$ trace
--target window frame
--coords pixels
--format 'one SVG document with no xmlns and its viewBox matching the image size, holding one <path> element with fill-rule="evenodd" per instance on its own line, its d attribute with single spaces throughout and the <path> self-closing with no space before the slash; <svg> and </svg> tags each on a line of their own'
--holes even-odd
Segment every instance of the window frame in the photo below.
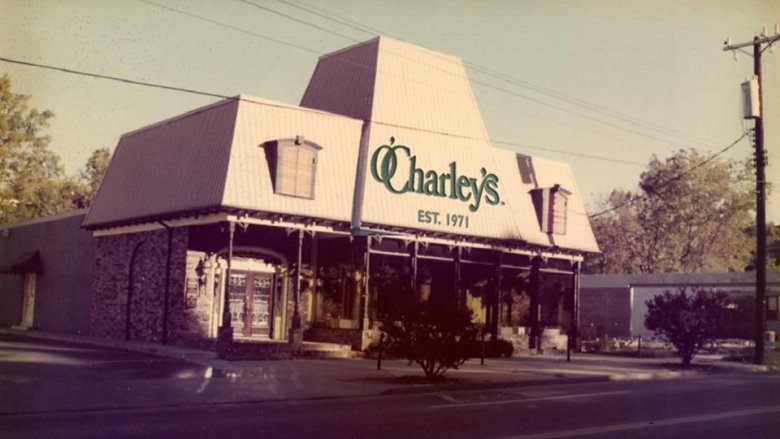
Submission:
<svg viewBox="0 0 780 439">
<path fill-rule="evenodd" d="M 529 191 L 531 197 L 540 231 L 548 235 L 566 235 L 568 231 L 568 223 L 569 217 L 568 213 L 569 207 L 569 197 L 573 193 L 556 184 L 550 187 L 536 188 Z M 557 212 L 560 215 L 562 224 L 559 230 L 555 230 L 554 217 Z M 560 211 L 554 209 L 556 198 L 562 199 Z M 548 223 L 553 223 L 552 227 L 548 227 Z"/>
<path fill-rule="evenodd" d="M 269 169 L 271 173 L 274 194 L 312 200 L 316 199 L 316 189 L 317 167 L 319 160 L 319 152 L 323 147 L 313 142 L 305 140 L 303 136 L 295 136 L 297 137 L 278 139 L 264 144 L 269 159 Z M 286 155 L 293 151 L 298 154 L 300 149 L 311 154 L 311 162 L 304 166 L 310 166 L 307 170 L 310 174 L 310 184 L 308 190 L 302 191 L 298 189 L 297 183 L 301 176 L 301 165 L 296 157 L 295 171 L 292 176 L 283 175 L 284 170 L 283 166 L 289 162 Z M 281 183 L 282 178 L 293 180 L 294 189 L 291 190 Z"/>
</svg>

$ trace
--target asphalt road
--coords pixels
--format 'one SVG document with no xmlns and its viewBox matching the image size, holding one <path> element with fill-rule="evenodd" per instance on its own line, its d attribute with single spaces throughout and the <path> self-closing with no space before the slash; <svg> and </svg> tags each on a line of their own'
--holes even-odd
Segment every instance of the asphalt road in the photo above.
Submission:
<svg viewBox="0 0 780 439">
<path fill-rule="evenodd" d="M 121 438 L 125 437 L 206 438 L 226 439 L 235 437 L 272 438 L 558 438 L 571 437 L 614 438 L 780 438 L 780 376 L 776 374 L 728 374 L 676 380 L 608 382 L 386 396 L 290 400 L 273 402 L 213 403 L 183 399 L 184 392 L 167 405 L 156 399 L 140 400 L 134 392 L 140 384 L 158 385 L 168 393 L 177 393 L 170 384 L 177 376 L 202 373 L 202 367 L 184 362 L 113 350 L 87 349 L 83 352 L 66 351 L 74 346 L 31 343 L 3 339 L 0 350 L 0 438 Z M 104 398 L 83 380 L 105 387 Z M 52 382 L 46 389 L 29 385 L 34 382 Z M 38 396 L 21 393 L 32 388 Z M 89 404 L 66 404 L 85 399 Z M 123 385 L 132 390 L 122 394 Z"/>
</svg>

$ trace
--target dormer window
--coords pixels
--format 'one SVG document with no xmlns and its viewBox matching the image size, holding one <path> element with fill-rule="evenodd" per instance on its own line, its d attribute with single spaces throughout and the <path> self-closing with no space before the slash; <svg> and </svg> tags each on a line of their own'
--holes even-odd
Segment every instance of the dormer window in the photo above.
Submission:
<svg viewBox="0 0 780 439">
<path fill-rule="evenodd" d="M 315 198 L 315 188 L 317 157 L 320 146 L 312 142 L 307 141 L 301 136 L 297 136 L 293 139 L 282 139 L 270 142 L 266 147 L 271 159 L 271 167 L 273 175 L 274 192 L 277 194 L 311 199 Z"/>
<path fill-rule="evenodd" d="M 540 226 L 542 232 L 549 234 L 565 235 L 567 224 L 567 209 L 568 197 L 572 193 L 562 188 L 559 184 L 552 187 L 535 189 L 530 191 Z"/>
</svg>

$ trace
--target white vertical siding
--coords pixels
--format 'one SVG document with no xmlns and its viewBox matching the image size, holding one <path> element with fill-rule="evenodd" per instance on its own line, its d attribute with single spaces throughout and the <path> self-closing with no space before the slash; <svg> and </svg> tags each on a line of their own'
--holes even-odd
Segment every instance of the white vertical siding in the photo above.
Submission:
<svg viewBox="0 0 780 439">
<path fill-rule="evenodd" d="M 463 66 L 459 59 L 388 38 L 382 37 L 379 41 L 379 51 L 372 120 L 373 122 L 414 128 L 476 139 L 487 139 L 488 136 Z"/>
<path fill-rule="evenodd" d="M 245 96 L 240 104 L 230 162 L 228 169 L 223 200 L 223 205 L 267 212 L 308 216 L 343 221 L 350 220 L 362 122 L 345 117 L 284 105 Z M 314 199 L 275 194 L 273 188 L 271 170 L 263 144 L 273 140 L 294 138 L 299 135 L 323 148 L 317 152 Z"/>
<path fill-rule="evenodd" d="M 506 239 L 523 239 L 512 218 L 512 213 L 507 204 L 489 205 L 483 198 L 475 213 L 468 208 L 473 201 L 463 201 L 446 197 L 439 197 L 410 192 L 399 194 L 390 193 L 383 183 L 376 181 L 368 168 L 366 173 L 365 196 L 363 206 L 363 222 L 448 233 Z M 411 129 L 389 127 L 382 124 L 372 124 L 369 147 L 369 169 L 371 166 L 371 156 L 383 145 L 388 143 L 391 136 L 400 144 L 407 146 L 416 158 L 416 166 L 426 171 L 433 170 L 440 175 L 450 172 L 449 164 L 455 161 L 458 175 L 475 178 L 481 183 L 481 169 L 485 168 L 487 173 L 498 173 L 498 169 L 491 157 L 489 143 Z M 409 175 L 409 165 L 404 155 L 400 156 L 394 186 L 401 187 Z M 460 224 L 447 224 L 446 214 L 468 216 L 468 227 Z M 439 223 L 420 221 L 420 211 L 439 213 Z M 500 179 L 498 187 L 500 198 L 504 200 L 507 188 Z"/>
<path fill-rule="evenodd" d="M 364 174 L 361 222 L 368 224 L 495 239 L 520 240 L 536 245 L 588 251 L 598 251 L 574 177 L 569 166 L 492 148 L 460 59 L 383 37 L 322 57 L 302 101 L 302 108 L 246 96 L 227 100 L 123 136 L 100 192 L 84 224 L 94 226 L 210 207 L 228 207 L 349 222 L 352 218 L 356 179 Z M 397 195 L 371 175 L 371 157 L 393 137 L 395 143 L 407 146 L 421 172 L 433 171 L 439 176 L 450 173 L 453 162 L 458 175 L 475 179 L 479 187 L 488 174 L 496 174 L 499 202 L 490 204 L 486 192 L 480 195 L 478 209 L 469 182 L 465 201 L 451 197 L 451 184 L 447 184 L 445 197 L 411 191 Z M 314 198 L 274 193 L 273 178 L 276 167 L 264 145 L 276 140 L 299 137 L 318 145 L 313 178 Z M 541 232 L 529 190 L 557 184 L 572 193 L 568 198 L 566 234 L 550 235 Z M 279 184 L 288 186 L 289 192 L 307 196 L 297 188 L 312 185 L 311 175 L 297 171 Z M 365 174 L 357 168 L 364 120 L 368 120 L 367 156 Z M 406 182 L 410 169 L 408 157 L 400 155 L 393 183 L 399 187 Z M 277 158 L 293 167 L 301 157 L 281 157 Z"/>
<path fill-rule="evenodd" d="M 566 234 L 560 235 L 552 235 L 553 243 L 562 248 L 569 248 L 595 252 L 599 251 L 598 245 L 593 234 L 577 183 L 569 165 L 562 163 L 533 157 L 532 161 L 534 170 L 537 176 L 539 187 L 551 187 L 557 184 L 573 194 L 568 197 L 567 210 L 567 221 Z"/>
</svg>

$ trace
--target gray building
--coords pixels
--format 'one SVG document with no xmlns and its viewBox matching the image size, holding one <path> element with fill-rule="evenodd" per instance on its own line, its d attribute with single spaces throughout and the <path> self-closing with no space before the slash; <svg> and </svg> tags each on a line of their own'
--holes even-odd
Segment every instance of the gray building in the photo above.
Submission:
<svg viewBox="0 0 780 439">
<path fill-rule="evenodd" d="M 0 327 L 32 328 L 67 333 L 86 334 L 89 329 L 89 318 L 92 296 L 92 279 L 95 242 L 90 232 L 80 227 L 87 211 L 82 210 L 33 220 L 11 225 L 0 225 Z"/>
<path fill-rule="evenodd" d="M 735 272 L 733 273 L 668 273 L 624 275 L 583 275 L 581 279 L 580 302 L 580 322 L 583 334 L 593 336 L 604 334 L 615 337 L 648 336 L 653 333 L 644 327 L 644 317 L 647 311 L 646 302 L 653 297 L 666 291 L 675 291 L 683 287 L 690 289 L 704 289 L 725 292 L 734 297 L 746 296 L 755 297 L 755 272 Z M 780 321 L 778 321 L 778 296 L 780 296 L 780 272 L 768 272 L 767 277 L 767 304 L 766 309 L 767 331 L 780 332 Z"/>
</svg>

